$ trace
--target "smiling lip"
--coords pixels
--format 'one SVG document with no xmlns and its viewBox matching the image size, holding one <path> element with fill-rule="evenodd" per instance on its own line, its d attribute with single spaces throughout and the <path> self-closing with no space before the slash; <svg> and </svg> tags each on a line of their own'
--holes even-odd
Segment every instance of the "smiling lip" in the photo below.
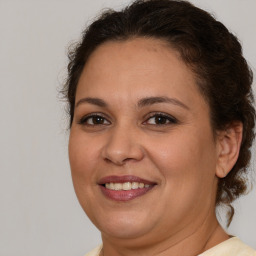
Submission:
<svg viewBox="0 0 256 256">
<path fill-rule="evenodd" d="M 127 175 L 125 176 L 111 176 L 103 177 L 99 182 L 100 188 L 103 194 L 108 198 L 115 201 L 127 201 L 132 200 L 145 194 L 153 188 L 156 184 L 156 183 L 143 179 L 140 178 L 136 176 Z M 150 186 L 142 188 L 127 190 L 118 190 L 120 191 L 108 189 L 105 186 L 106 183 L 124 183 L 126 182 L 134 182 L 143 183 L 148 185 Z"/>
<path fill-rule="evenodd" d="M 128 175 L 124 175 L 126 176 L 110 176 L 104 177 L 101 179 L 100 179 L 98 184 L 102 185 L 104 184 L 113 182 L 114 183 L 134 182 L 138 182 L 150 185 L 152 185 L 156 184 L 156 183 L 143 179 L 140 178 L 136 176 Z"/>
</svg>

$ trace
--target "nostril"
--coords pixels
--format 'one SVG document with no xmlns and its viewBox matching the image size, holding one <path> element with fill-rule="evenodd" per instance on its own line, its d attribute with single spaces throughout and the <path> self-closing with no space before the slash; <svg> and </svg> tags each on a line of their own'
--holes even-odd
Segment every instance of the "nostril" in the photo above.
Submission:
<svg viewBox="0 0 256 256">
<path fill-rule="evenodd" d="M 117 165 L 121 166 L 127 163 L 128 162 L 134 161 L 138 161 L 137 159 L 133 158 L 116 159 L 113 158 L 111 159 L 106 157 L 105 159 L 104 157 L 105 162 L 109 163 L 113 163 Z"/>
<path fill-rule="evenodd" d="M 106 157 L 105 159 L 104 157 L 104 159 L 106 163 L 110 163 L 120 166 L 124 165 L 126 161 L 126 159 L 122 160 L 117 159 L 113 158 L 111 159 Z"/>
<path fill-rule="evenodd" d="M 115 131 L 114 135 L 110 137 L 102 149 L 101 155 L 103 159 L 104 159 L 106 163 L 110 163 L 121 166 L 125 164 L 125 162 L 132 161 L 130 160 L 137 161 L 143 159 L 144 153 L 140 144 L 134 139 L 133 139 L 127 134 L 120 133 L 120 131 Z"/>
</svg>

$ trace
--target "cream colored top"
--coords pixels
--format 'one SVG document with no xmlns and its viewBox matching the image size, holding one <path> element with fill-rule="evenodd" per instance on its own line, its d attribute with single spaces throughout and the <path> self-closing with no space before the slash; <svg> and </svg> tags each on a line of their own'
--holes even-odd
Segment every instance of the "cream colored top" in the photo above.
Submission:
<svg viewBox="0 0 256 256">
<path fill-rule="evenodd" d="M 256 256 L 256 251 L 242 242 L 239 238 L 235 237 L 233 237 L 215 246 L 210 249 L 199 255 L 197 256 Z M 101 245 L 96 248 L 90 252 L 85 255 L 86 256 L 99 256 L 101 251 L 102 245 Z"/>
</svg>

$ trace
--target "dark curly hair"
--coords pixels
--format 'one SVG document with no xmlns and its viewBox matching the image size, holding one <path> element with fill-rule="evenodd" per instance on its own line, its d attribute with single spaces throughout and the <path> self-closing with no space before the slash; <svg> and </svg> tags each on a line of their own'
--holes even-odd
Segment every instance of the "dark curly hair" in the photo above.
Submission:
<svg viewBox="0 0 256 256">
<path fill-rule="evenodd" d="M 242 55 L 242 48 L 237 38 L 221 23 L 208 13 L 186 1 L 172 0 L 137 0 L 127 7 L 120 11 L 106 10 L 84 32 L 81 42 L 77 43 L 69 52 L 68 77 L 63 92 L 69 103 L 70 125 L 72 125 L 77 84 L 88 58 L 97 47 L 108 41 L 123 41 L 134 37 L 157 38 L 168 42 L 171 47 L 179 52 L 184 62 L 191 67 L 197 78 L 198 87 L 210 106 L 212 127 L 214 131 L 222 130 L 235 121 L 240 121 L 243 125 L 243 137 L 238 160 L 228 175 L 224 178 L 219 179 L 216 201 L 216 205 L 223 204 L 229 206 L 228 226 L 231 221 L 234 213 L 234 209 L 231 204 L 235 199 L 246 192 L 247 187 L 246 176 L 251 156 L 250 150 L 254 138 L 255 112 L 253 105 L 252 83 L 253 75 L 246 61 Z"/>
</svg>

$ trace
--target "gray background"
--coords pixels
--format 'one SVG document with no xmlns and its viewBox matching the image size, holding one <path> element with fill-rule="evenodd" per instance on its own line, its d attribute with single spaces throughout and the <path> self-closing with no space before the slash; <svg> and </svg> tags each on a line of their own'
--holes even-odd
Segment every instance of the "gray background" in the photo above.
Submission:
<svg viewBox="0 0 256 256">
<path fill-rule="evenodd" d="M 82 255 L 87 251 L 100 243 L 100 234 L 87 218 L 79 206 L 73 190 L 69 168 L 67 149 L 68 140 L 67 121 L 64 111 L 64 103 L 58 99 L 58 90 L 65 77 L 67 60 L 66 55 L 68 45 L 79 37 L 81 31 L 102 8 L 109 7 L 119 8 L 130 1 L 118 0 L 68 0 L 47 0 L 43 1 L 29 0 L 0 0 L 0 84 L 1 88 L 0 99 L 1 104 L 0 113 L 1 122 L 0 147 L 0 256 L 55 256 Z M 254 71 L 256 70 L 256 0 L 192 0 L 199 6 L 213 13 L 242 40 L 244 53 Z M 236 209 L 237 213 L 228 232 L 238 236 L 247 243 L 256 249 L 256 238 L 255 234 L 256 224 L 255 216 L 256 204 L 255 188 L 251 194 L 243 198 L 236 203 Z"/>
</svg>

